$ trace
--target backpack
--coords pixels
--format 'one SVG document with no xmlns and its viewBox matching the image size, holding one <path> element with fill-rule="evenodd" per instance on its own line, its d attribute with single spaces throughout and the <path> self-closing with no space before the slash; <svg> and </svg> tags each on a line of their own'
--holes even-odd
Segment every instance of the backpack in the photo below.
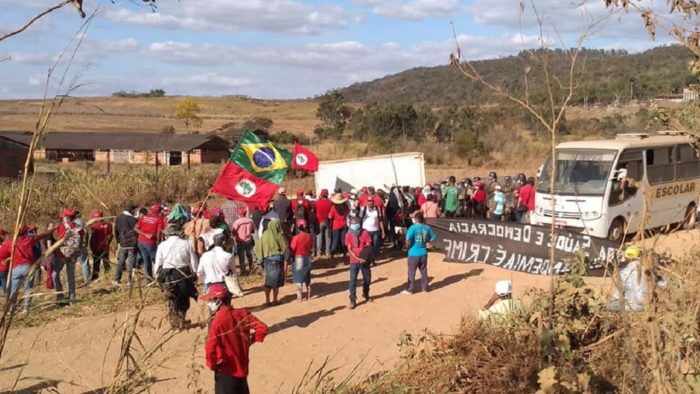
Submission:
<svg viewBox="0 0 700 394">
<path fill-rule="evenodd" d="M 80 253 L 81 248 L 82 244 L 82 238 L 80 234 L 80 229 L 78 228 L 71 229 L 68 225 L 64 223 L 66 230 L 64 237 L 63 245 L 59 249 L 62 255 L 66 257 L 66 258 L 70 258 Z"/>
</svg>

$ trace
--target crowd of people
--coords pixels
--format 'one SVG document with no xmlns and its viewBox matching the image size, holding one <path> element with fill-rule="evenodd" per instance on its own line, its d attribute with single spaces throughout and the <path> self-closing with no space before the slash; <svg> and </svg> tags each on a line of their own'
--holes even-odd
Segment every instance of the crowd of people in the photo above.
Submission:
<svg viewBox="0 0 700 394">
<path fill-rule="evenodd" d="M 362 275 L 362 299 L 371 303 L 372 268 L 388 249 L 403 250 L 407 255 L 407 280 L 403 294 L 414 294 L 416 272 L 420 273 L 421 292 L 430 292 L 427 255 L 436 236 L 425 218 L 454 217 L 523 221 L 534 206 L 534 180 L 521 174 L 513 178 L 506 176 L 501 184 L 493 172 L 484 183 L 477 177 L 460 181 L 451 176 L 443 182 L 419 187 L 385 187 L 386 191 L 369 186 L 356 190 L 321 190 L 317 197 L 312 191 L 297 190 L 293 198 L 288 198 L 285 187 L 280 188 L 275 199 L 266 207 L 242 206 L 231 200 L 210 209 L 204 201 L 191 206 L 154 204 L 148 208 L 127 204 L 116 217 L 106 217 L 102 211 L 92 212 L 89 222 L 82 221 L 80 212 L 66 207 L 60 214 L 59 221 L 42 232 L 35 226 L 21 226 L 14 254 L 8 232 L 0 228 L 0 282 L 3 292 L 12 300 L 20 285 L 24 284 L 23 312 L 28 313 L 31 301 L 30 291 L 42 278 L 41 270 L 30 273 L 31 265 L 45 253 L 41 266 L 46 273 L 46 287 L 55 290 L 58 304 L 70 305 L 76 302 L 76 263 L 80 264 L 83 283 L 90 283 L 106 276 L 114 287 L 142 280 L 147 284 L 158 284 L 167 295 L 170 323 L 177 328 L 187 327 L 186 315 L 192 301 L 197 301 L 201 287 L 212 315 L 209 340 L 206 346 L 208 365 L 216 371 L 217 393 L 220 387 L 246 387 L 248 345 L 264 340 L 267 327 L 251 314 L 232 308 L 232 299 L 243 294 L 238 283 L 239 275 L 264 274 L 265 307 L 279 304 L 279 290 L 291 278 L 299 301 L 309 300 L 313 296 L 311 268 L 313 257 L 341 258 L 349 267 L 348 297 L 350 309 L 356 309 L 358 278 Z M 113 273 L 110 255 L 116 245 L 116 266 Z M 12 267 L 10 290 L 6 289 L 8 266 Z M 211 342 L 219 333 L 236 336 Z M 245 362 L 226 360 L 233 356 L 246 358 Z M 66 291 L 61 280 L 64 269 L 68 287 Z M 497 305 L 498 297 L 489 302 Z"/>
</svg>

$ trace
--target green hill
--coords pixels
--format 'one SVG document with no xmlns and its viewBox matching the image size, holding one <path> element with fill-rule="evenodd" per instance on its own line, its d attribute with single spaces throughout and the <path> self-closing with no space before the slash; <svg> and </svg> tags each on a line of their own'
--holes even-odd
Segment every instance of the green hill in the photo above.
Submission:
<svg viewBox="0 0 700 394">
<path fill-rule="evenodd" d="M 689 71 L 687 66 L 693 55 L 685 48 L 677 45 L 658 47 L 644 52 L 631 54 L 622 50 L 607 50 L 585 49 L 580 53 L 577 70 L 580 80 L 574 99 L 574 104 L 581 104 L 587 100 L 589 104 L 607 104 L 618 100 L 623 102 L 632 99 L 649 99 L 661 94 L 680 93 L 684 86 L 697 80 Z M 407 103 L 439 106 L 451 104 L 473 105 L 487 103 L 495 100 L 493 94 L 471 81 L 448 65 L 429 68 L 416 68 L 368 82 L 357 83 L 340 90 L 349 101 L 368 103 Z M 545 94 L 542 71 L 531 59 L 527 50 L 517 55 L 496 59 L 473 62 L 475 68 L 481 72 L 486 80 L 506 88 L 511 92 L 521 94 L 524 90 L 524 71 L 531 66 L 529 87 L 533 101 L 544 98 Z M 550 69 L 557 77 L 567 79 L 571 56 L 563 50 L 554 50 L 549 53 Z"/>
</svg>

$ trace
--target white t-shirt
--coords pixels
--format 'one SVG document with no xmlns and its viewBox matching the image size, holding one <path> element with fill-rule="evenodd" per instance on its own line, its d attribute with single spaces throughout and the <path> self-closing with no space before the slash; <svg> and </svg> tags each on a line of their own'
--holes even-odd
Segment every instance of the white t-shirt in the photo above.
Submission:
<svg viewBox="0 0 700 394">
<path fill-rule="evenodd" d="M 380 230 L 379 219 L 379 210 L 375 208 L 374 210 L 365 209 L 365 213 L 363 221 L 363 229 L 369 232 L 375 232 Z"/>
</svg>

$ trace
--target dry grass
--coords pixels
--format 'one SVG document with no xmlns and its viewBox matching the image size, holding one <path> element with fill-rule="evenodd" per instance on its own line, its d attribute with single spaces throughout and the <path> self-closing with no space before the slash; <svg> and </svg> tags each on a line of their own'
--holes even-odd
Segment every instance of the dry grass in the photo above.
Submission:
<svg viewBox="0 0 700 394">
<path fill-rule="evenodd" d="M 183 123 L 174 117 L 173 106 L 185 97 L 174 97 L 157 98 L 127 98 L 111 97 L 77 98 L 67 99 L 59 112 L 54 115 L 51 125 L 51 130 L 71 131 L 160 132 L 165 125 L 173 125 L 178 132 L 196 131 L 203 132 L 214 130 L 228 122 L 242 122 L 252 117 L 261 116 L 268 117 L 274 121 L 273 131 L 285 130 L 293 133 L 310 134 L 318 122 L 314 116 L 318 103 L 312 100 L 271 100 L 267 101 L 232 97 L 197 97 L 196 99 L 202 109 L 203 125 L 200 129 L 186 129 Z M 3 130 L 32 130 L 41 100 L 1 100 L 0 105 L 0 120 Z"/>
</svg>

